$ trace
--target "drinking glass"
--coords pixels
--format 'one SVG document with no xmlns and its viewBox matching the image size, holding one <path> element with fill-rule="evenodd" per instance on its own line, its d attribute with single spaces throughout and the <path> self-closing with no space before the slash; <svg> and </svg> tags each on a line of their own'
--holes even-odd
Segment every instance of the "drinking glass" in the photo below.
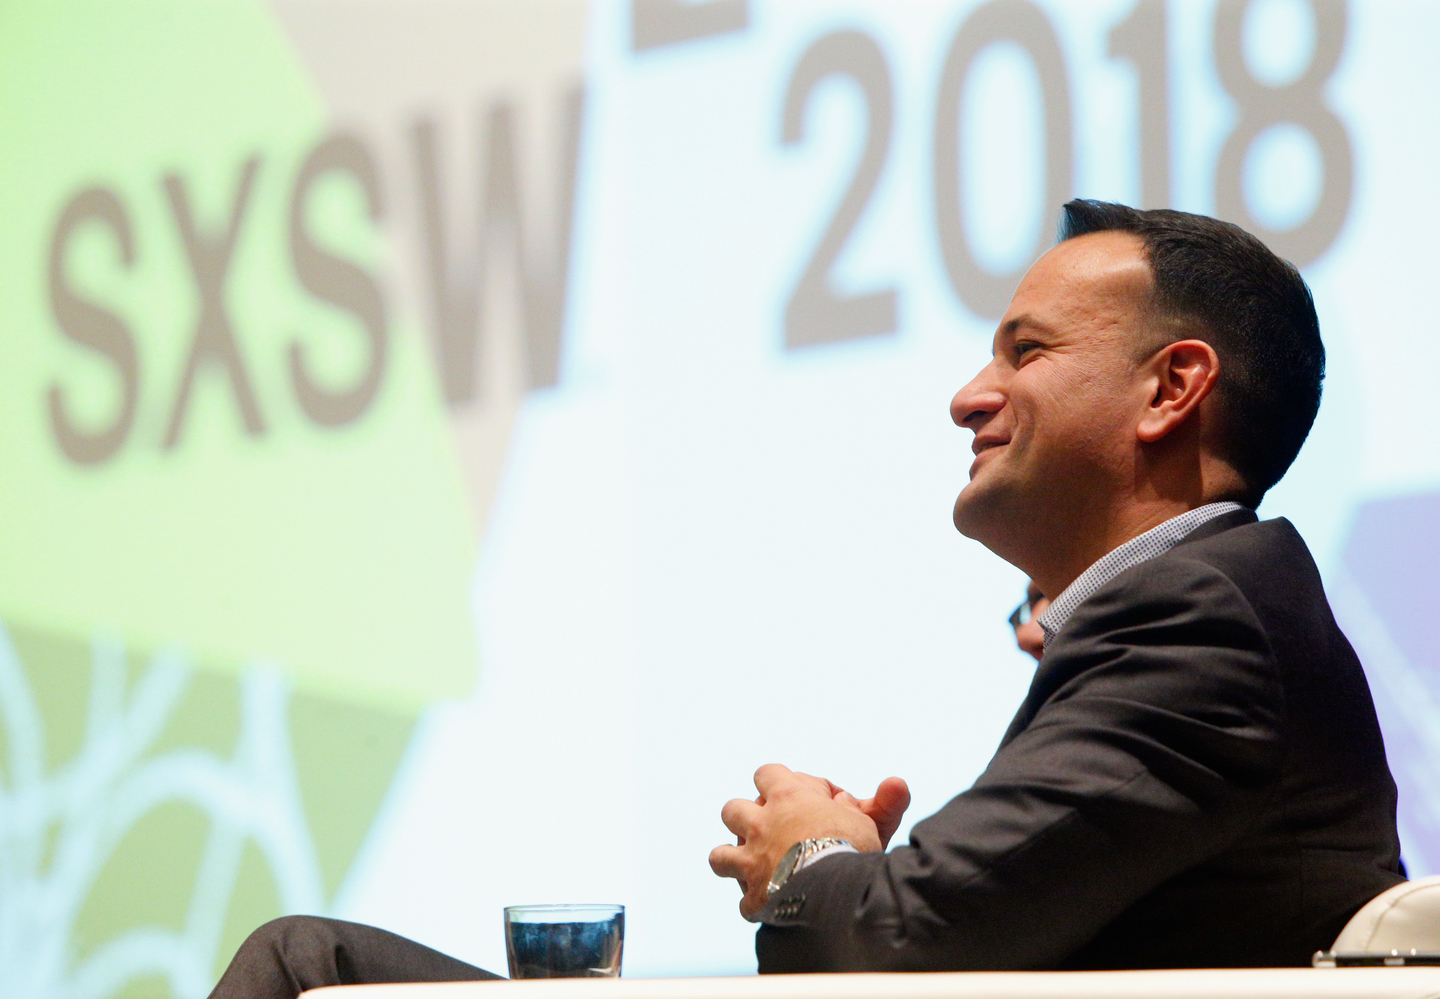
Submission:
<svg viewBox="0 0 1440 999">
<path fill-rule="evenodd" d="M 624 907 L 620 905 L 587 904 L 509 906 L 504 909 L 505 937 L 511 979 L 582 977 L 619 977 L 621 966 L 624 929 Z"/>
</svg>

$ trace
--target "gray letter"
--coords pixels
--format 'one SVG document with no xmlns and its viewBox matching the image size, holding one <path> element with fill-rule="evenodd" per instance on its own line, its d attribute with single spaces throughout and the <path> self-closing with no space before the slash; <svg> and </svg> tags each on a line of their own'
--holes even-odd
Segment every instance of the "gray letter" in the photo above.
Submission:
<svg viewBox="0 0 1440 999">
<path fill-rule="evenodd" d="M 566 96 L 559 155 L 556 228 L 543 256 L 535 250 L 534 225 L 524 218 L 519 187 L 519 170 L 511 105 L 503 99 L 491 108 L 486 124 L 485 179 L 481 202 L 478 250 L 469 274 L 452 279 L 443 224 L 443 205 L 433 123 L 421 119 L 412 130 L 421 191 L 437 352 L 446 400 L 453 405 L 473 400 L 477 393 L 477 342 L 486 318 L 478 290 L 484 287 L 485 256 L 488 248 L 497 243 L 514 256 L 521 282 L 529 386 L 550 386 L 558 382 L 562 332 L 565 316 L 584 93 L 579 85 Z"/>
<path fill-rule="evenodd" d="M 1140 200 L 1143 209 L 1170 208 L 1170 158 L 1168 41 L 1166 0 L 1138 0 L 1130 15 L 1112 29 L 1109 35 L 1109 57 L 1126 59 L 1136 67 L 1139 114 L 1141 191 Z"/>
<path fill-rule="evenodd" d="M 224 367 L 239 405 L 247 432 L 257 434 L 264 431 L 264 424 L 236 343 L 224 302 L 224 284 L 259 163 L 259 158 L 255 157 L 245 162 L 226 231 L 218 237 L 202 235 L 196 228 L 183 180 L 173 173 L 165 177 L 164 184 L 176 222 L 187 252 L 200 300 L 200 311 L 191 348 L 164 441 L 164 448 L 173 448 L 178 442 L 196 372 L 202 361 L 219 361 Z"/>
<path fill-rule="evenodd" d="M 387 355 L 387 334 L 384 302 L 378 281 L 358 266 L 324 251 L 313 242 L 305 226 L 305 208 L 312 184 L 327 171 L 341 171 L 357 179 L 365 193 L 372 222 L 382 216 L 381 190 L 374 161 L 357 137 L 335 134 L 316 147 L 303 164 L 294 186 L 289 215 L 290 248 L 297 276 L 306 289 L 319 298 L 356 315 L 368 337 L 370 362 L 363 376 L 352 389 L 332 393 L 317 386 L 307 370 L 304 349 L 297 341 L 289 346 L 289 369 L 298 401 L 310 419 L 321 425 L 336 426 L 351 422 L 364 413 L 378 390 Z"/>
<path fill-rule="evenodd" d="M 1030 0 L 992 0 L 971 13 L 956 34 L 944 64 L 936 107 L 934 162 L 934 192 L 937 232 L 950 283 L 963 303 L 974 315 L 990 318 L 1002 316 L 1020 278 L 1028 267 L 1047 247 L 1052 236 L 1046 226 L 1039 227 L 1033 248 L 1026 261 L 1014 272 L 996 275 L 983 270 L 974 259 L 967 242 L 960 178 L 964 163 L 959 148 L 959 115 L 969 68 L 982 50 L 996 41 L 1013 40 L 1027 51 L 1037 70 L 1044 108 L 1046 147 L 1046 185 L 1042 218 L 1050 218 L 1069 197 L 1072 187 L 1072 131 L 1069 93 L 1063 56 L 1056 33 L 1043 12 Z"/>
<path fill-rule="evenodd" d="M 118 197 L 106 188 L 89 188 L 73 197 L 62 213 L 51 242 L 48 273 L 51 310 L 66 337 L 105 356 L 117 371 L 122 387 L 121 405 L 110 428 L 91 435 L 76 429 L 66 411 L 64 388 L 53 383 L 48 390 L 48 406 L 52 428 L 62 451 L 71 461 L 82 464 L 99 463 L 111 457 L 123 445 L 136 415 L 139 381 L 137 355 L 132 333 L 118 316 L 76 295 L 67 282 L 65 271 L 65 253 L 71 232 L 85 221 L 96 220 L 108 225 L 118 241 L 121 262 L 127 269 L 133 266 L 135 255 L 130 221 Z"/>
<path fill-rule="evenodd" d="M 842 296 L 834 292 L 829 273 L 861 216 L 879 180 L 890 145 L 893 120 L 893 93 L 888 67 L 876 41 L 857 31 L 840 31 L 819 38 L 800 58 L 787 87 L 781 141 L 790 145 L 804 138 L 804 117 L 811 93 L 821 80 L 840 73 L 858 82 L 865 98 L 868 124 L 866 145 L 848 187 L 788 301 L 785 313 L 786 345 L 788 349 L 891 332 L 897 329 L 897 292 L 893 287 L 862 295 Z"/>
<path fill-rule="evenodd" d="M 705 0 L 698 2 L 683 0 L 632 0 L 632 51 L 638 51 L 746 29 L 749 17 L 748 0 Z"/>
<path fill-rule="evenodd" d="M 1338 64 L 1343 49 L 1347 27 L 1347 6 L 1335 0 L 1308 0 L 1315 23 L 1315 42 L 1311 63 L 1296 81 L 1276 88 L 1254 79 L 1244 62 L 1241 35 L 1248 0 L 1221 0 L 1216 7 L 1214 38 L 1216 71 L 1225 89 L 1237 103 L 1240 117 L 1218 156 L 1214 184 L 1216 214 L 1235 222 L 1261 238 L 1275 253 L 1302 267 L 1319 258 L 1335 240 L 1347 217 L 1353 196 L 1353 156 L 1348 133 L 1339 117 L 1324 101 L 1323 88 Z M 1308 130 L 1320 148 L 1324 174 L 1323 189 L 1313 212 L 1305 221 L 1290 229 L 1276 232 L 1259 223 L 1250 212 L 1243 193 L 1242 168 L 1251 143 L 1265 130 L 1280 122 L 1293 122 Z"/>
<path fill-rule="evenodd" d="M 431 119 L 419 119 L 412 126 L 411 135 L 418 175 L 433 317 L 433 334 L 440 377 L 447 402 L 453 405 L 476 398 L 478 377 L 476 351 L 478 304 L 478 275 L 474 270 L 452 280 L 451 255 L 446 237 L 444 201 L 441 191 L 441 172 L 437 150 L 437 127 Z M 478 268 L 478 261 L 469 261 L 471 268 Z"/>
</svg>

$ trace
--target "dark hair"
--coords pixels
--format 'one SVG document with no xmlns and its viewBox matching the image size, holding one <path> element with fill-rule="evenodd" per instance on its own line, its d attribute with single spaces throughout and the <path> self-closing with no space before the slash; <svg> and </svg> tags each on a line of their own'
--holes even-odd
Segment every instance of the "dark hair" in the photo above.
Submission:
<svg viewBox="0 0 1440 999">
<path fill-rule="evenodd" d="M 1221 455 L 1246 482 L 1247 495 L 1238 498 L 1253 506 L 1282 477 L 1296 457 L 1313 424 L 1321 398 L 1325 356 L 1312 296 L 1297 269 L 1271 252 L 1260 240 L 1231 223 L 1173 210 L 1138 210 L 1119 204 L 1075 199 L 1064 206 L 1059 235 L 1061 241 L 1095 232 L 1122 231 L 1141 237 L 1154 278 L 1154 306 L 1162 316 L 1196 327 L 1192 334 L 1212 345 L 1222 364 L 1216 391 L 1223 415 Z"/>
</svg>

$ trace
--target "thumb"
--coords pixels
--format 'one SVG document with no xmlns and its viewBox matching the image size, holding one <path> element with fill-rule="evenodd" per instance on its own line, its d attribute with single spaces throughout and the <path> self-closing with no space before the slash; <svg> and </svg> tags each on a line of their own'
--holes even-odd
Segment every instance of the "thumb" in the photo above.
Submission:
<svg viewBox="0 0 1440 999">
<path fill-rule="evenodd" d="M 875 822 L 883 846 L 887 846 L 911 801 L 911 795 L 905 781 L 898 777 L 891 777 L 882 781 L 873 797 L 859 802 L 861 810 Z"/>
</svg>

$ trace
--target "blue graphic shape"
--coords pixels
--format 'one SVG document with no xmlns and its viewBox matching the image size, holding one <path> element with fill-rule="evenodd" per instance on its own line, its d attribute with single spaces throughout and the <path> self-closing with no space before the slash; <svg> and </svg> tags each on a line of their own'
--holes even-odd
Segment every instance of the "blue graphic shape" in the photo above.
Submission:
<svg viewBox="0 0 1440 999">
<path fill-rule="evenodd" d="M 1436 597 L 1440 592 L 1440 493 L 1367 503 L 1360 510 L 1343 556 L 1350 573 L 1410 664 L 1421 672 L 1433 689 L 1440 690 L 1440 648 L 1435 635 Z"/>
<path fill-rule="evenodd" d="M 1440 590 L 1440 493 L 1373 501 L 1360 508 L 1343 553 L 1344 570 L 1332 594 L 1332 602 L 1366 669 L 1386 743 L 1387 754 L 1399 791 L 1399 824 L 1411 877 L 1440 872 L 1440 646 L 1434 637 L 1435 596 Z"/>
</svg>

